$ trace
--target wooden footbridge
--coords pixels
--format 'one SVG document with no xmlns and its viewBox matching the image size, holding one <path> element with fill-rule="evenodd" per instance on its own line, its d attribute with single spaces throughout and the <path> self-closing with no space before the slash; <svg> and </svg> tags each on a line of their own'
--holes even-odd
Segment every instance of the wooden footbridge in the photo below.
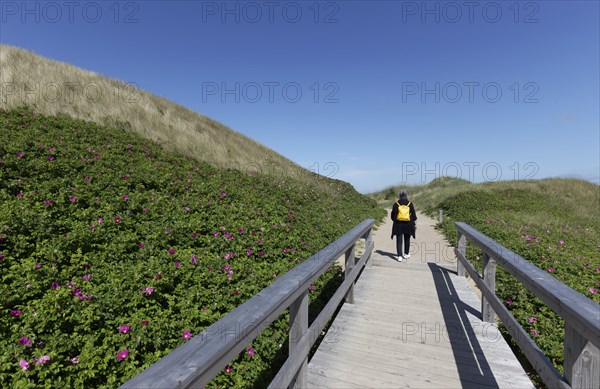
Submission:
<svg viewBox="0 0 600 389">
<path fill-rule="evenodd" d="M 500 333 L 497 324 L 499 319 L 549 388 L 600 388 L 600 306 L 467 225 L 456 223 L 459 234 L 458 247 L 453 249 L 427 238 L 435 235 L 432 224 L 419 226 L 419 239 L 410 259 L 400 263 L 393 259 L 392 245 L 385 224 L 376 234 L 375 245 L 372 232 L 374 220 L 366 220 L 276 281 L 220 320 L 126 383 L 121 388 L 175 388 L 202 387 L 214 377 L 274 320 L 288 308 L 290 313 L 289 357 L 268 388 L 533 388 L 532 383 Z M 495 295 L 495 265 L 501 266 L 565 320 L 564 375 L 560 374 Z M 346 279 L 316 319 L 308 324 L 308 292 L 310 284 L 331 266 L 340 256 L 344 257 Z M 466 256 L 467 239 L 483 250 L 483 274 L 478 274 Z M 329 322 L 329 327 L 316 352 L 308 362 L 309 352 Z M 480 300 L 470 282 L 475 282 L 482 295 Z M 357 243 L 362 241 L 360 258 L 355 255 Z M 473 281 L 464 277 L 467 271 Z"/>
</svg>

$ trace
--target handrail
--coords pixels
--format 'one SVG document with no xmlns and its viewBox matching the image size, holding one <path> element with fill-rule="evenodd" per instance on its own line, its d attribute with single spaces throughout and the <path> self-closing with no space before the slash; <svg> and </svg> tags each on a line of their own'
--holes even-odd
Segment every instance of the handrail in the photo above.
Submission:
<svg viewBox="0 0 600 389">
<path fill-rule="evenodd" d="M 591 300 L 529 262 L 465 223 L 454 222 L 458 235 L 458 243 L 455 251 L 457 258 L 457 274 L 464 277 L 466 270 L 482 292 L 482 316 L 484 321 L 495 322 L 495 314 L 499 317 L 517 344 L 548 387 L 557 388 L 600 388 L 600 305 Z M 495 294 L 495 268 L 497 263 L 501 266 L 518 281 L 556 313 L 565 320 L 564 359 L 564 376 L 560 374 L 549 360 Z M 466 243 L 468 239 L 483 251 L 483 275 L 479 274 L 466 256 Z"/>
<path fill-rule="evenodd" d="M 310 348 L 316 340 L 316 336 L 310 337 L 309 334 L 320 334 L 316 330 L 324 327 L 345 294 L 348 303 L 353 303 L 352 299 L 353 285 L 363 265 L 369 263 L 373 247 L 371 231 L 374 219 L 367 219 L 332 243 L 301 263 L 215 323 L 125 383 L 119 388 L 176 388 L 199 387 L 207 383 L 213 378 L 255 338 L 286 309 L 290 307 L 290 349 L 288 361 L 280 371 L 277 379 L 279 383 L 291 384 L 298 387 L 306 386 L 306 361 Z M 344 252 L 346 256 L 346 273 L 344 282 L 308 330 L 308 292 L 310 284 L 328 269 Z M 366 238 L 366 251 L 359 261 L 355 264 L 354 247 L 359 238 Z M 331 304 L 337 300 L 337 304 Z"/>
</svg>

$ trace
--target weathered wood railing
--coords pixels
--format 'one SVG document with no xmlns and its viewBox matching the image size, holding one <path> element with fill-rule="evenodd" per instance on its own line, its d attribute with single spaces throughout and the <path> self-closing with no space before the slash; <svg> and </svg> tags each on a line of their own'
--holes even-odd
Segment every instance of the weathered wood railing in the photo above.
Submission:
<svg viewBox="0 0 600 389">
<path fill-rule="evenodd" d="M 307 358 L 310 350 L 340 303 L 345 298 L 347 303 L 354 303 L 353 286 L 361 270 L 366 265 L 371 266 L 371 255 L 373 244 L 371 232 L 374 220 L 367 219 L 341 237 L 285 274 L 224 317 L 121 386 L 121 388 L 176 388 L 201 387 L 214 377 L 271 323 L 289 307 L 290 311 L 289 355 L 287 360 L 271 383 L 270 387 L 307 387 Z M 308 323 L 308 293 L 310 284 L 327 270 L 343 254 L 345 254 L 345 279 L 309 328 Z M 365 238 L 365 252 L 357 262 L 355 258 L 355 244 L 360 238 Z"/>
<path fill-rule="evenodd" d="M 497 315 L 524 354 L 549 388 L 600 388 L 600 306 L 518 255 L 504 247 L 465 223 L 455 223 L 458 234 L 458 244 L 455 250 L 457 258 L 457 274 L 464 277 L 466 270 L 482 292 L 482 320 L 494 323 Z M 495 294 L 495 281 L 496 263 L 502 267 L 564 320 L 565 324 L 564 353 L 564 376 L 560 374 L 554 366 Z M 479 247 L 483 252 L 483 260 L 482 275 L 480 275 L 466 257 L 466 248 L 467 240 Z"/>
</svg>

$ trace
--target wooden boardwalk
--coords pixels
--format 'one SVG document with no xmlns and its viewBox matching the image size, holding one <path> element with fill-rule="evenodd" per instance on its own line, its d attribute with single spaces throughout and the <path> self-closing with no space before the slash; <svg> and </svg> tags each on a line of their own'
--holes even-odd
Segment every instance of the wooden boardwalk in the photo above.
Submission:
<svg viewBox="0 0 600 389">
<path fill-rule="evenodd" d="M 481 321 L 481 304 L 480 299 L 467 279 L 455 276 L 456 266 L 453 251 L 433 227 L 436 222 L 419 214 L 417 239 L 413 244 L 411 258 L 400 263 L 390 257 L 395 251 L 395 243 L 389 239 L 390 223 L 383 224 L 374 234 L 373 266 L 364 270 L 355 287 L 355 304 L 344 304 L 308 366 L 308 380 L 310 387 L 333 388 L 531 388 L 534 387 L 495 325 Z"/>
</svg>

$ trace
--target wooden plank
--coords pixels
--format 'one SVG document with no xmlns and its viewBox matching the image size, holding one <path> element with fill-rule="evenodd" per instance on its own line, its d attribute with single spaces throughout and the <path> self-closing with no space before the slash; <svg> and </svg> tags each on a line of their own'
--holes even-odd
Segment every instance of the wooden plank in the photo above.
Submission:
<svg viewBox="0 0 600 389">
<path fill-rule="evenodd" d="M 523 258 L 466 224 L 459 222 L 455 223 L 456 229 L 498 262 L 503 268 L 573 327 L 578 332 L 598 348 L 600 347 L 600 305 L 591 300 L 563 283 L 548 273 L 542 270 Z"/>
<path fill-rule="evenodd" d="M 389 366 L 383 365 L 374 366 L 368 363 L 368 359 L 364 357 L 352 355 L 339 355 L 335 353 L 321 352 L 321 359 L 312 366 L 320 366 L 321 369 L 329 371 L 337 371 L 350 377 L 352 377 L 352 381 L 361 385 L 365 385 L 371 388 L 382 388 L 415 387 L 448 388 L 448 378 L 445 385 L 435 382 L 430 375 L 421 372 L 417 372 L 417 378 L 406 376 L 404 372 L 398 369 L 394 369 Z"/>
<path fill-rule="evenodd" d="M 574 389 L 593 388 L 600 388 L 600 350 L 582 336 L 571 326 L 565 322 L 564 357 L 564 374 L 566 379 Z"/>
<path fill-rule="evenodd" d="M 332 369 L 328 367 L 324 367 L 316 364 L 311 364 L 309 367 L 309 381 L 313 382 L 317 381 L 319 385 L 323 385 L 328 388 L 371 388 L 368 383 L 360 383 L 359 380 L 355 380 L 354 377 L 336 369 Z"/>
<path fill-rule="evenodd" d="M 366 235 L 364 236 L 365 240 L 365 246 L 368 247 L 373 243 L 373 234 L 372 229 L 373 228 L 369 229 Z M 373 258 L 372 256 L 368 259 L 367 263 L 367 267 L 370 268 L 372 267 L 373 263 Z"/>
<path fill-rule="evenodd" d="M 298 345 L 303 335 L 307 332 L 308 326 L 308 291 L 305 291 L 289 308 L 290 315 L 289 346 L 289 355 L 293 355 L 297 352 L 300 351 Z M 306 387 L 307 381 L 307 354 L 302 354 L 304 358 L 290 383 L 291 387 L 296 389 Z"/>
<path fill-rule="evenodd" d="M 416 345 L 417 349 L 410 352 L 419 353 L 418 347 L 429 357 L 429 353 L 435 348 L 435 353 L 446 356 L 453 355 L 457 356 L 474 354 L 481 355 L 487 354 L 491 356 L 506 359 L 514 356 L 498 329 L 491 324 L 480 322 L 461 332 L 456 329 L 447 330 L 442 323 L 408 323 L 403 327 L 397 324 L 393 326 L 389 324 L 385 329 L 374 329 L 375 326 L 385 326 L 390 322 L 378 321 L 362 321 L 345 315 L 339 317 L 332 325 L 333 331 L 324 343 L 338 344 L 347 341 L 349 337 L 365 337 L 365 346 L 369 345 L 369 340 L 385 351 L 386 345 L 399 345 L 403 348 L 413 349 L 410 344 Z M 476 341 L 477 347 L 473 348 L 467 340 Z M 351 326 L 349 331 L 347 326 Z"/>
<path fill-rule="evenodd" d="M 355 244 L 351 248 L 346 251 L 345 256 L 345 277 L 348 279 L 352 270 L 355 266 Z M 354 304 L 354 281 L 352 286 L 351 285 L 346 295 L 346 302 L 350 304 Z"/>
<path fill-rule="evenodd" d="M 490 257 L 487 253 L 484 253 L 482 261 L 483 277 L 483 282 L 486 284 L 490 291 L 493 291 L 494 295 L 496 290 L 496 261 Z M 481 306 L 482 320 L 486 322 L 494 323 L 496 320 L 496 316 L 491 306 L 486 297 L 483 297 L 481 301 Z"/>
<path fill-rule="evenodd" d="M 216 375 L 258 335 L 303 293 L 307 290 L 310 284 L 330 267 L 340 255 L 353 245 L 374 223 L 374 219 L 367 219 L 329 245 L 294 268 L 201 333 L 197 335 L 121 386 L 123 388 L 159 388 L 163 387 L 176 388 L 195 386 L 202 386 L 207 383 Z"/>
<path fill-rule="evenodd" d="M 350 362 L 356 364 L 361 364 L 372 369 L 379 369 L 386 372 L 394 372 L 402 377 L 398 382 L 419 384 L 424 385 L 427 381 L 427 387 L 437 386 L 447 388 L 450 382 L 454 381 L 461 386 L 459 382 L 476 384 L 481 387 L 485 386 L 498 387 L 500 382 L 514 382 L 521 389 L 528 387 L 533 388 L 526 375 L 522 373 L 525 380 L 519 380 L 504 366 L 496 365 L 496 370 L 487 372 L 487 376 L 483 375 L 481 371 L 473 361 L 460 365 L 460 374 L 454 363 L 452 355 L 445 358 L 432 358 L 435 354 L 416 356 L 410 351 L 399 347 L 392 352 L 382 353 L 380 348 L 368 350 L 365 345 L 352 342 L 344 340 L 341 344 L 321 346 L 315 358 L 326 359 L 331 363 L 335 358 L 329 356 L 337 354 L 340 363 Z M 423 369 L 423 367 L 435 365 L 435 370 Z M 497 375 L 503 375 L 503 379 L 498 382 Z"/>
<path fill-rule="evenodd" d="M 466 238 L 467 237 L 462 234 L 460 229 L 457 228 L 458 237 L 457 252 L 461 254 L 462 254 L 462 256 L 466 258 L 466 245 L 467 243 Z M 457 261 L 457 274 L 462 277 L 466 276 L 465 275 L 465 269 L 462 262 L 461 261 Z"/>
<path fill-rule="evenodd" d="M 310 388 L 314 389 L 318 388 L 327 389 L 340 389 L 367 388 L 366 386 L 358 385 L 352 382 L 337 379 L 326 376 L 324 371 L 321 375 L 312 371 L 309 371 L 308 382 Z"/>
</svg>

